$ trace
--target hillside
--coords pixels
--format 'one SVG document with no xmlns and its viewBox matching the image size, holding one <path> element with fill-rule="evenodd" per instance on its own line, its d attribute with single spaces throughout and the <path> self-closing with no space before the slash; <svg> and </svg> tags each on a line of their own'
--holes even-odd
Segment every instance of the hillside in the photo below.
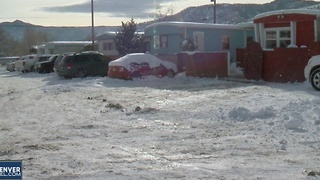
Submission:
<svg viewBox="0 0 320 180">
<path fill-rule="evenodd" d="M 319 9 L 319 2 L 302 0 L 276 0 L 272 2 L 264 4 L 217 4 L 216 11 L 217 9 L 217 23 L 226 24 L 235 24 L 248 21 L 256 15 L 264 12 L 285 9 L 308 8 L 314 8 Z M 13 36 L 17 40 L 21 39 L 26 28 L 34 28 L 38 30 L 48 32 L 54 40 L 84 40 L 88 37 L 90 37 L 91 31 L 91 27 L 49 27 L 39 26 L 31 24 L 17 20 L 13 22 L 6 22 L 0 23 L 0 28 L 2 28 Z M 213 14 L 214 14 L 212 5 L 203 5 L 205 6 L 191 7 L 187 8 L 176 14 L 157 20 L 160 21 L 175 21 L 196 22 L 200 22 L 213 23 Z M 109 26 L 100 26 L 95 28 L 96 35 L 106 31 L 116 31 L 119 27 Z M 142 23 L 138 24 L 138 29 L 142 30 L 148 25 L 155 21 L 149 21 Z"/>
<path fill-rule="evenodd" d="M 57 41 L 68 40 L 84 40 L 89 37 L 91 36 L 91 28 L 90 26 L 84 27 L 48 27 L 35 25 L 23 22 L 19 20 L 17 20 L 13 22 L 8 22 L 0 23 L 0 28 L 2 28 L 14 37 L 14 39 L 19 40 L 23 37 L 23 35 L 24 31 L 28 28 L 33 28 L 36 30 L 46 32 L 55 40 Z M 118 29 L 118 27 L 108 26 L 96 26 L 95 29 L 96 35 L 105 31 L 114 31 Z"/>
<path fill-rule="evenodd" d="M 216 16 L 217 23 L 226 24 L 235 24 L 248 21 L 258 14 L 270 11 L 285 9 L 310 8 L 318 8 L 316 5 L 320 3 L 313 1 L 297 0 L 276 0 L 272 2 L 260 5 L 261 4 L 217 4 L 216 11 L 217 9 Z M 195 22 L 213 22 L 213 18 L 214 10 L 213 6 L 206 5 L 204 6 L 194 7 L 190 7 L 172 16 L 165 19 L 164 20 Z"/>
</svg>

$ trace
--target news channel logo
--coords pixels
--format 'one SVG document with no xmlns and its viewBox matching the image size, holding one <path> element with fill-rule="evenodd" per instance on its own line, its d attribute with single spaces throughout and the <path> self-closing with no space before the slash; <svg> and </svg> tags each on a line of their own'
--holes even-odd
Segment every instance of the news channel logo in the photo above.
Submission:
<svg viewBox="0 0 320 180">
<path fill-rule="evenodd" d="M 4 179 L 7 180 L 22 180 L 22 161 L 4 161 L 0 160 L 0 180 Z"/>
</svg>

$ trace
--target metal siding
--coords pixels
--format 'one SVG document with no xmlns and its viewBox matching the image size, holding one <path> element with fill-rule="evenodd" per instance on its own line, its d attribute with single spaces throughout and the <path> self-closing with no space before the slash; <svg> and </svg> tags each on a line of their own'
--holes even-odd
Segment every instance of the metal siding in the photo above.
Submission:
<svg viewBox="0 0 320 180">
<path fill-rule="evenodd" d="M 164 26 L 158 26 L 150 28 L 145 29 L 145 36 L 147 36 L 151 37 L 150 46 L 150 53 L 153 54 L 172 54 L 176 53 L 180 51 L 180 29 L 177 27 L 166 25 L 162 25 Z M 159 36 L 163 35 L 167 35 L 168 37 L 168 48 L 154 48 L 154 37 L 155 35 L 159 35 Z"/>
</svg>

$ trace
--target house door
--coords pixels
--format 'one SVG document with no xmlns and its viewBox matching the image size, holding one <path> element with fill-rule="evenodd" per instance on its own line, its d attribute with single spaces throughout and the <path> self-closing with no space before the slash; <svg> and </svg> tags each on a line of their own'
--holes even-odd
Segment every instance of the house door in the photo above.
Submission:
<svg viewBox="0 0 320 180">
<path fill-rule="evenodd" d="M 205 51 L 204 38 L 204 32 L 198 31 L 197 31 L 193 33 L 193 38 L 195 43 L 197 47 L 197 50 L 201 52 L 204 52 Z"/>
<path fill-rule="evenodd" d="M 258 80 L 262 79 L 262 67 L 263 55 L 263 51 L 259 43 L 255 42 L 253 42 L 249 44 L 248 45 L 245 49 L 244 75 L 246 79 Z"/>
</svg>

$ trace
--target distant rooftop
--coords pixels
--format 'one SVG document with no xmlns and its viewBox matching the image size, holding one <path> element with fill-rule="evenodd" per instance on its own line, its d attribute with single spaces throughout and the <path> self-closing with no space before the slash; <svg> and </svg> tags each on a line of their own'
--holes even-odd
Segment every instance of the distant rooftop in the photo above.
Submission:
<svg viewBox="0 0 320 180">
<path fill-rule="evenodd" d="M 258 19 L 274 15 L 285 14 L 302 14 L 313 15 L 320 16 L 320 10 L 312 9 L 285 9 L 287 10 L 282 10 L 272 11 L 260 14 L 255 16 L 253 19 Z"/>
<path fill-rule="evenodd" d="M 168 25 L 168 26 L 185 27 L 203 28 L 220 29 L 239 29 L 243 28 L 243 26 L 232 24 L 219 24 L 205 23 L 187 22 L 167 21 L 169 22 L 160 22 L 154 23 L 146 27 L 145 29 L 152 28 L 159 26 Z M 250 23 L 247 23 L 246 26 L 250 27 Z M 244 25 L 245 23 L 241 24 Z M 253 24 L 252 25 L 253 27 Z"/>
</svg>

